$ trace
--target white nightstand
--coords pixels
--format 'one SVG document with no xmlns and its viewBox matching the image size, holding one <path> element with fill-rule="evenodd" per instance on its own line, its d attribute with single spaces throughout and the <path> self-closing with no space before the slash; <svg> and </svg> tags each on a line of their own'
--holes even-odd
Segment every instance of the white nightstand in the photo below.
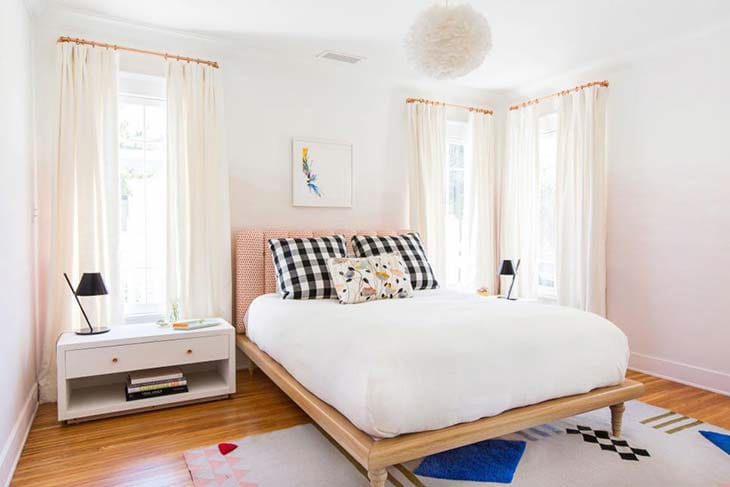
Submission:
<svg viewBox="0 0 730 487">
<path fill-rule="evenodd" d="M 235 392 L 235 329 L 223 320 L 218 326 L 188 331 L 178 331 L 152 324 L 118 325 L 105 334 L 89 336 L 79 336 L 72 332 L 63 333 L 57 343 L 58 397 L 58 421 L 75 422 L 103 417 L 224 398 Z M 179 365 L 188 380 L 189 392 L 130 401 L 125 398 L 125 385 L 128 371 Z"/>
</svg>

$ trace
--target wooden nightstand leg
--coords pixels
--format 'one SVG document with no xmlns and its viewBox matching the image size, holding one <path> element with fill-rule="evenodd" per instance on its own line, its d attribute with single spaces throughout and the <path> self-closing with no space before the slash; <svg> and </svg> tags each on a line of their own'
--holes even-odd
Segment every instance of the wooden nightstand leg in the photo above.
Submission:
<svg viewBox="0 0 730 487">
<path fill-rule="evenodd" d="M 255 363 L 249 358 L 248 359 L 248 366 L 249 376 L 253 376 L 254 370 L 255 372 L 256 367 Z"/>
<path fill-rule="evenodd" d="M 612 429 L 613 436 L 619 437 L 621 434 L 622 422 L 623 414 L 625 410 L 625 406 L 623 402 L 615 405 L 610 406 L 611 413 L 611 417 Z"/>
</svg>

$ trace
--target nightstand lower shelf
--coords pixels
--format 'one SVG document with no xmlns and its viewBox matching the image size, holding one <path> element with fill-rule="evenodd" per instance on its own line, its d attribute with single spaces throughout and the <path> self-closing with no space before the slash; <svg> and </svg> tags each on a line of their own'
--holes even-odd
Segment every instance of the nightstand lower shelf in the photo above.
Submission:
<svg viewBox="0 0 730 487">
<path fill-rule="evenodd" d="M 70 417 L 85 419 L 92 419 L 101 415 L 119 414 L 163 406 L 171 407 L 184 402 L 197 401 L 207 398 L 230 395 L 229 386 L 216 370 L 185 374 L 188 381 L 188 392 L 129 401 L 126 400 L 125 383 L 113 383 L 96 386 L 81 387 L 70 391 L 67 413 Z"/>
</svg>

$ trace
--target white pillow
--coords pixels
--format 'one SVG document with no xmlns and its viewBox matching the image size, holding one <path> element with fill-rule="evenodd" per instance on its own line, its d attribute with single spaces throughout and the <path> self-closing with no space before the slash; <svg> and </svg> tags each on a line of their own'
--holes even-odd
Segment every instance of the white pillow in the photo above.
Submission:
<svg viewBox="0 0 730 487">
<path fill-rule="evenodd" d="M 387 299 L 412 297 L 414 293 L 410 278 L 404 262 L 398 252 L 367 257 L 333 257 L 328 260 L 328 267 L 338 299 L 343 304 L 351 304 L 380 299 Z"/>
</svg>

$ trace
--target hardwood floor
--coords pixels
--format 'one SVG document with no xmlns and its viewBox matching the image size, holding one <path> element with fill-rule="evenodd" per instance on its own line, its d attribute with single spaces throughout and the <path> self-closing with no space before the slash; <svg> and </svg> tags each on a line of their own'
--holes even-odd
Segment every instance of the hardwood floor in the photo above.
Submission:
<svg viewBox="0 0 730 487">
<path fill-rule="evenodd" d="M 726 429 L 730 429 L 730 397 L 674 382 L 649 375 L 629 370 L 626 377 L 645 383 L 646 394 L 639 399 L 644 402 L 680 413 Z"/>
<path fill-rule="evenodd" d="M 231 400 L 182 407 L 67 426 L 57 423 L 55 403 L 42 405 L 35 420 L 11 486 L 22 486 L 132 486 L 139 487 L 188 486 L 192 485 L 182 454 L 186 450 L 308 422 L 305 414 L 258 370 L 251 378 L 246 371 L 239 371 L 237 379 L 237 392 Z M 730 397 L 705 391 L 629 370 L 628 377 L 645 383 L 648 392 L 641 400 L 730 430 Z"/>
<path fill-rule="evenodd" d="M 58 424 L 55 404 L 45 404 L 40 406 L 11 486 L 133 486 L 137 487 L 188 486 L 193 485 L 181 453 L 187 450 L 308 422 L 308 417 L 258 370 L 251 378 L 247 371 L 239 371 L 237 378 L 237 392 L 232 399 L 112 418 L 73 425 Z"/>
</svg>

